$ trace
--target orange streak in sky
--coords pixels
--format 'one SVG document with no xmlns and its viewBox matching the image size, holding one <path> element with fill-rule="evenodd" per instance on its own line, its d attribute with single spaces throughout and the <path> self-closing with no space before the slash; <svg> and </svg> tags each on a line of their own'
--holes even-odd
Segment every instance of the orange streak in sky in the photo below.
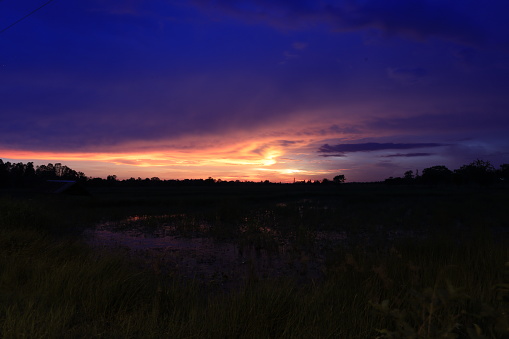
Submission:
<svg viewBox="0 0 509 339">
<path fill-rule="evenodd" d="M 337 133 L 325 134 L 323 126 L 295 119 L 292 123 L 277 127 L 268 127 L 263 130 L 254 131 L 248 135 L 234 132 L 221 136 L 191 136 L 178 140 L 162 140 L 154 142 L 132 142 L 117 146 L 116 150 L 93 152 L 61 152 L 0 149 L 0 158 L 42 162 L 79 162 L 84 168 L 72 168 L 88 174 L 88 168 L 104 177 L 109 174 L 117 174 L 119 178 L 142 175 L 146 173 L 168 179 L 177 177 L 190 179 L 196 175 L 202 176 L 206 173 L 217 173 L 223 177 L 233 179 L 239 176 L 252 179 L 274 179 L 292 182 L 294 176 L 308 177 L 329 175 L 329 171 L 319 168 L 319 163 L 327 160 L 318 158 L 316 154 L 317 145 L 322 139 L 338 137 Z"/>
</svg>

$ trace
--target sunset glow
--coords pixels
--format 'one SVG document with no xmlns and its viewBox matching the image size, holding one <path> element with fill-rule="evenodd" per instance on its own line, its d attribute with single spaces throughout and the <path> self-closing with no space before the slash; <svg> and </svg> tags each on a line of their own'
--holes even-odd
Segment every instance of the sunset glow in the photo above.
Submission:
<svg viewBox="0 0 509 339">
<path fill-rule="evenodd" d="M 440 164 L 452 169 L 480 158 L 497 165 L 509 162 L 509 97 L 509 49 L 506 44 L 509 28 L 504 15 L 506 2 L 494 1 L 481 8 L 470 2 L 459 7 L 451 3 L 424 0 L 383 3 L 376 1 L 248 1 L 176 1 L 130 2 L 93 0 L 81 3 L 54 2 L 0 34 L 0 159 L 13 162 L 62 163 L 93 178 L 116 174 L 120 179 L 155 177 L 163 179 L 207 178 L 285 182 L 296 180 L 320 180 L 344 173 L 348 181 L 374 181 Z M 38 6 L 38 1 L 0 2 L 0 25 L 7 26 Z"/>
<path fill-rule="evenodd" d="M 142 152 L 107 152 L 95 153 L 87 152 L 71 153 L 40 151 L 26 151 L 0 150 L 4 158 L 14 160 L 34 161 L 38 164 L 49 162 L 76 163 L 79 168 L 86 168 L 94 163 L 112 168 L 120 178 L 129 178 L 133 172 L 143 177 L 149 174 L 153 176 L 165 174 L 165 178 L 183 179 L 188 178 L 206 178 L 213 175 L 224 180 L 271 180 L 287 182 L 293 181 L 295 175 L 301 175 L 302 179 L 313 177 L 317 179 L 335 172 L 309 168 L 311 162 L 303 162 L 303 158 L 310 156 L 298 150 L 310 147 L 313 141 L 295 140 L 272 140 L 265 138 L 260 141 L 238 141 L 238 143 L 219 147 L 208 147 L 204 150 L 187 148 L 183 144 L 180 149 L 157 151 L 153 150 Z M 92 166 L 87 172 L 95 171 Z"/>
</svg>

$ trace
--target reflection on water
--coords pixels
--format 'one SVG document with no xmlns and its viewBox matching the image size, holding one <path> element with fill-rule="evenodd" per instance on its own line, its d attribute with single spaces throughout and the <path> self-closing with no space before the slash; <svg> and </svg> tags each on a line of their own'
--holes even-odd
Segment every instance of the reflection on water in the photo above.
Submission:
<svg viewBox="0 0 509 339">
<path fill-rule="evenodd" d="M 132 216 L 120 222 L 107 222 L 97 225 L 95 229 L 89 230 L 85 233 L 87 240 L 93 247 L 123 249 L 130 255 L 142 260 L 148 265 L 166 274 L 177 274 L 185 278 L 194 278 L 204 282 L 216 283 L 220 286 L 227 287 L 234 286 L 252 277 L 263 278 L 282 276 L 296 276 L 302 279 L 319 278 L 322 274 L 323 258 L 317 255 L 312 260 L 300 253 L 291 253 L 283 246 L 277 250 L 264 248 L 251 244 L 222 241 L 203 236 L 193 237 L 185 237 L 175 234 L 175 227 L 168 223 L 161 223 L 159 227 L 148 230 L 138 223 L 154 218 L 145 216 Z M 269 227 L 261 230 L 270 234 L 274 233 Z M 160 220 L 170 217 L 166 216 Z"/>
<path fill-rule="evenodd" d="M 103 222 L 85 233 L 87 241 L 95 247 L 106 249 L 112 248 L 125 250 L 128 254 L 142 261 L 159 272 L 178 275 L 185 278 L 192 278 L 226 287 L 233 286 L 249 278 L 262 278 L 284 276 L 293 276 L 303 280 L 320 278 L 325 270 L 324 266 L 326 251 L 339 245 L 354 241 L 370 239 L 368 234 L 347 237 L 346 232 L 328 231 L 314 231 L 299 235 L 295 234 L 284 237 L 276 230 L 266 226 L 240 225 L 238 229 L 242 238 L 235 241 L 218 240 L 206 235 L 210 225 L 193 220 L 193 228 L 199 231 L 184 237 L 176 226 L 176 222 L 184 220 L 189 221 L 184 214 L 174 215 L 146 216 L 135 215 L 118 222 Z M 384 230 L 387 240 L 416 236 L 415 232 L 391 231 Z"/>
<path fill-rule="evenodd" d="M 220 245 L 209 238 L 185 238 L 163 234 L 166 232 L 148 233 L 143 233 L 137 230 L 125 231 L 115 231 L 104 229 L 97 229 L 88 234 L 92 237 L 89 238 L 92 243 L 99 246 L 110 246 L 125 247 L 134 250 L 144 250 L 163 247 L 178 250 L 205 250 Z"/>
</svg>

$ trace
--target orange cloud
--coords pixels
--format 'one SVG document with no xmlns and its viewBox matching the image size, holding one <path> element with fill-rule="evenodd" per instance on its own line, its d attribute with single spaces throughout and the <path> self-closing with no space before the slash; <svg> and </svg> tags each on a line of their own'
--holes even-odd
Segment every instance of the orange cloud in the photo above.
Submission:
<svg viewBox="0 0 509 339">
<path fill-rule="evenodd" d="M 35 161 L 61 162 L 66 164 L 75 163 L 76 169 L 88 175 L 105 177 L 110 174 L 116 174 L 121 178 L 144 176 L 158 176 L 165 179 L 173 178 L 177 179 L 213 176 L 224 179 L 292 181 L 295 176 L 306 178 L 327 175 L 329 171 L 319 167 L 320 162 L 325 162 L 316 155 L 317 146 L 325 138 L 335 138 L 339 135 L 346 136 L 348 131 L 342 130 L 335 125 L 329 126 L 323 123 L 314 123 L 299 118 L 284 126 L 268 127 L 247 134 L 233 132 L 223 136 L 207 135 L 196 137 L 189 136 L 174 140 L 163 140 L 155 142 L 132 142 L 116 146 L 115 150 L 95 152 L 44 152 L 25 150 L 0 150 L 2 158 Z"/>
</svg>

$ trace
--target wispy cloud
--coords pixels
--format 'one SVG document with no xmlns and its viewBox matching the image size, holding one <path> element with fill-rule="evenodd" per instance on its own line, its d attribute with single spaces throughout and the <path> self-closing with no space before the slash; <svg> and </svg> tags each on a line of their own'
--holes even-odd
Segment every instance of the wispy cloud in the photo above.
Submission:
<svg viewBox="0 0 509 339">
<path fill-rule="evenodd" d="M 388 77 L 401 83 L 406 85 L 410 85 L 420 83 L 426 77 L 428 73 L 425 68 L 417 67 L 400 67 L 396 68 L 388 68 L 387 71 Z"/>
<path fill-rule="evenodd" d="M 346 31 L 366 29 L 376 29 L 387 35 L 398 35 L 419 40 L 435 37 L 471 45 L 476 44 L 484 40 L 484 33 L 471 19 L 464 15 L 451 5 L 444 2 L 433 2 L 422 0 L 409 1 L 405 0 L 393 0 L 389 2 L 381 2 L 377 0 L 360 1 L 356 0 L 342 2 L 290 1 L 275 1 L 265 0 L 243 1 L 217 0 L 213 2 L 205 0 L 193 0 L 195 5 L 207 11 L 220 11 L 227 15 L 233 16 L 249 22 L 264 22 L 272 26 L 299 29 L 303 27 L 320 23 L 328 24 L 336 31 Z"/>
<path fill-rule="evenodd" d="M 435 155 L 432 153 L 399 153 L 395 154 L 383 155 L 382 157 L 388 158 L 399 157 L 422 157 Z"/>
<path fill-rule="evenodd" d="M 444 133 L 450 135 L 453 133 L 468 131 L 472 131 L 474 125 L 476 134 L 486 131 L 505 131 L 506 127 L 509 123 L 509 116 L 504 105 L 499 108 L 492 108 L 488 106 L 484 108 L 472 109 L 464 109 L 460 111 L 450 112 L 443 112 L 431 114 L 424 114 L 408 116 L 388 116 L 372 119 L 366 122 L 365 127 L 375 130 L 396 131 L 401 131 L 440 134 Z"/>
<path fill-rule="evenodd" d="M 297 50 L 303 50 L 307 48 L 308 44 L 309 43 L 297 41 L 292 44 L 292 47 Z"/>
</svg>

